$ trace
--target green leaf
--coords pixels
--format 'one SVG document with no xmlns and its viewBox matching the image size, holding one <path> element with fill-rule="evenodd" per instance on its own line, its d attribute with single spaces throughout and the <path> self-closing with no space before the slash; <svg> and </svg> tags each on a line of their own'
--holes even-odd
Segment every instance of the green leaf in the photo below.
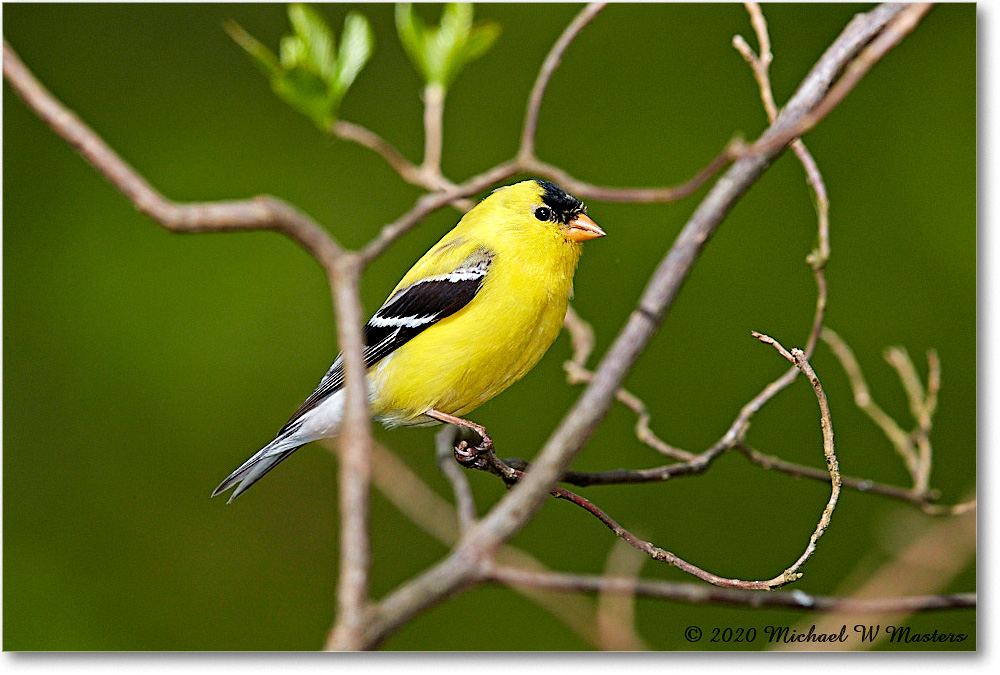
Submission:
<svg viewBox="0 0 1000 675">
<path fill-rule="evenodd" d="M 289 19 L 304 48 L 302 54 L 303 60 L 308 59 L 309 65 L 324 77 L 327 81 L 331 81 L 335 76 L 337 65 L 334 38 L 332 33 L 318 13 L 307 5 L 295 3 L 289 6 L 288 11 Z"/>
<path fill-rule="evenodd" d="M 351 85 L 360 71 L 369 59 L 372 53 L 374 44 L 374 35 L 366 17 L 352 10 L 347 15 L 341 40 L 341 50 L 336 77 L 336 90 L 342 95 Z"/>
<path fill-rule="evenodd" d="M 428 80 L 428 73 L 425 55 L 425 41 L 426 29 L 421 20 L 415 13 L 411 3 L 397 3 L 395 10 L 395 17 L 397 30 L 401 43 L 417 70 L 424 78 Z"/>
<path fill-rule="evenodd" d="M 441 23 L 438 32 L 438 37 L 441 47 L 450 50 L 463 44 L 472 25 L 473 15 L 472 5 L 468 3 L 448 3 L 442 13 Z"/>
<path fill-rule="evenodd" d="M 307 49 L 299 37 L 295 36 L 285 36 L 281 39 L 279 48 L 281 67 L 285 70 L 289 70 L 298 67 L 305 61 Z"/>
<path fill-rule="evenodd" d="M 484 55 L 493 45 L 501 33 L 501 29 L 499 24 L 492 22 L 487 22 L 478 25 L 474 28 L 467 39 L 463 56 L 464 61 L 463 66 L 468 63 L 477 59 Z"/>
<path fill-rule="evenodd" d="M 428 36 L 426 43 L 426 56 L 430 78 L 430 82 L 447 86 L 458 71 L 457 67 L 462 49 L 472 24 L 473 9 L 469 3 L 448 3 L 443 11 L 440 26 Z"/>
</svg>

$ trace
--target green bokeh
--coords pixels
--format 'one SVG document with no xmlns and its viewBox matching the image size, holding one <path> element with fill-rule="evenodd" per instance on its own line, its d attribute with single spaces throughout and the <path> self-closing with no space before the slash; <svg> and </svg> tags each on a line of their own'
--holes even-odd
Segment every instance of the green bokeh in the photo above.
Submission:
<svg viewBox="0 0 1000 675">
<path fill-rule="evenodd" d="M 337 351 L 329 295 L 321 270 L 301 249 L 275 233 L 172 236 L 142 216 L 4 87 L 4 648 L 8 650 L 316 649 L 332 623 L 338 554 L 335 461 L 318 447 L 306 448 L 230 507 L 207 496 L 223 477 L 267 441 L 315 384 Z M 975 489 L 976 399 L 976 13 L 970 4 L 938 6 L 806 140 L 822 169 L 832 202 L 829 323 L 854 347 L 878 402 L 909 426 L 906 398 L 880 351 L 903 344 L 918 362 L 934 346 L 943 363 L 943 389 L 933 434 L 936 459 L 932 482 L 949 504 Z M 288 28 L 282 5 L 5 5 L 3 33 L 38 77 L 166 195 L 183 201 L 277 194 L 311 214 L 348 246 L 360 246 L 419 196 L 365 149 L 332 140 L 282 102 L 220 26 L 230 17 L 273 48 Z M 614 185 L 672 185 L 692 175 L 738 131 L 753 139 L 766 124 L 754 81 L 730 40 L 751 30 L 739 5 L 612 5 L 577 38 L 549 86 L 539 126 L 540 156 L 587 180 Z M 816 292 L 804 258 L 815 242 L 815 216 L 799 165 L 791 155 L 781 158 L 738 204 L 710 243 L 662 327 L 626 382 L 650 406 L 656 431 L 680 448 L 704 449 L 719 437 L 740 407 L 786 364 L 748 335 L 758 329 L 793 347 L 804 342 Z M 627 527 L 705 568 L 744 579 L 773 577 L 799 555 L 828 496 L 828 487 L 760 470 L 733 455 L 701 477 L 648 486 L 592 488 L 586 492 Z M 526 98 L 542 58 L 579 5 L 483 5 L 476 14 L 504 27 L 495 48 L 465 69 L 448 93 L 443 169 L 459 180 L 514 154 Z M 577 277 L 575 307 L 595 325 L 599 355 L 609 346 L 651 272 L 698 201 L 655 206 L 589 203 L 590 213 L 610 235 L 588 246 Z M 588 644 L 543 610 L 510 591 L 488 587 L 467 593 L 419 617 L 384 645 L 393 649 L 584 649 Z M 848 491 L 797 589 L 827 594 L 871 571 L 936 521 L 884 498 Z M 343 102 L 341 115 L 378 131 L 413 159 L 421 153 L 419 81 L 395 37 L 391 5 L 360 6 L 376 32 L 376 53 Z M 518 385 L 474 413 L 506 455 L 532 456 L 579 392 L 562 380 L 568 341 L 562 336 L 542 363 Z M 773 83 L 778 102 L 787 100 L 811 65 L 862 5 L 765 5 L 774 45 Z M 884 437 L 854 406 L 845 375 L 822 346 L 813 361 L 830 397 L 843 472 L 906 485 L 907 475 Z M 601 524 L 565 503 L 553 502 L 513 541 L 555 569 L 600 573 L 614 539 Z M 447 553 L 377 493 L 373 499 L 373 594 L 379 598 Z M 656 649 L 712 648 L 684 641 L 684 627 L 797 625 L 800 613 L 638 601 L 639 632 Z M 748 438 L 756 447 L 794 461 L 823 467 L 815 397 L 801 380 L 758 414 Z M 453 210 L 433 215 L 370 267 L 364 279 L 363 304 L 372 312 L 412 262 L 457 220 Z M 616 408 L 575 463 L 583 470 L 656 466 L 662 459 L 633 438 L 633 414 Z M 377 431 L 440 494 L 451 496 L 432 459 L 431 430 Z M 909 620 L 914 629 L 972 633 L 962 648 L 975 648 L 975 611 L 925 614 Z M 481 512 L 504 494 L 495 478 L 470 475 Z M 970 565 L 942 591 L 973 590 L 976 568 Z M 647 562 L 645 577 L 688 580 L 675 569 Z M 349 6 L 319 8 L 338 31 Z"/>
</svg>

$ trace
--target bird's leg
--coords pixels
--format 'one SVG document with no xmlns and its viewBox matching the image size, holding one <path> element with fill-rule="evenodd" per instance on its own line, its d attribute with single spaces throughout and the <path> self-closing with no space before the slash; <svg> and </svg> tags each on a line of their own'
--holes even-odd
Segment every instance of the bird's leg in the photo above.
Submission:
<svg viewBox="0 0 1000 675">
<path fill-rule="evenodd" d="M 480 437 L 480 443 L 471 447 L 468 442 L 463 439 L 455 448 L 455 457 L 457 462 L 465 467 L 483 470 L 487 467 L 488 461 L 480 455 L 491 452 L 493 448 L 493 442 L 483 426 L 461 418 L 429 408 L 425 414 L 439 421 L 475 431 Z"/>
</svg>

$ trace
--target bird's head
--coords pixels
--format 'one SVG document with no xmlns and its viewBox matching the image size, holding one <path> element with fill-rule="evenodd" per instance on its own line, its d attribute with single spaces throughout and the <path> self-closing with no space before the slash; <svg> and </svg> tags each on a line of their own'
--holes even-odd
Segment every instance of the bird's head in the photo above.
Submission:
<svg viewBox="0 0 1000 675">
<path fill-rule="evenodd" d="M 577 243 L 604 236 L 605 232 L 591 219 L 586 215 L 586 208 L 584 204 L 554 183 L 541 180 L 528 180 L 497 189 L 476 208 L 492 211 L 497 208 L 505 212 L 507 224 L 523 228 L 540 228 L 553 231 L 568 241 Z"/>
</svg>

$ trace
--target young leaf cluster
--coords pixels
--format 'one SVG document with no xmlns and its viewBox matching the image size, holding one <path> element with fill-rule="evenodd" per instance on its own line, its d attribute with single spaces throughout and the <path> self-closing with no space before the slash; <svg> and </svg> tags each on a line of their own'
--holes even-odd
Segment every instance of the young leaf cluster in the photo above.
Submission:
<svg viewBox="0 0 1000 675">
<path fill-rule="evenodd" d="M 251 57 L 268 78 L 275 93 L 284 101 L 311 119 L 321 128 L 326 129 L 336 120 L 340 102 L 371 55 L 374 43 L 374 36 L 367 19 L 358 12 L 350 11 L 346 17 L 338 55 L 333 33 L 316 11 L 303 4 L 290 4 L 288 14 L 294 33 L 281 39 L 278 57 L 233 21 L 226 25 L 227 32 Z"/>
<path fill-rule="evenodd" d="M 275 93 L 284 101 L 311 119 L 324 131 L 328 131 L 337 119 L 339 106 L 344 96 L 372 54 L 374 43 L 373 32 L 367 19 L 356 10 L 347 13 L 338 54 L 333 33 L 318 13 L 306 4 L 289 4 L 288 15 L 294 33 L 281 38 L 278 56 L 235 22 L 227 22 L 225 29 L 237 44 L 241 46 L 268 78 Z M 443 92 L 467 64 L 485 54 L 493 45 L 500 33 L 499 25 L 491 22 L 473 23 L 473 9 L 470 3 L 452 3 L 445 5 L 439 26 L 427 26 L 408 2 L 396 6 L 395 19 L 400 40 L 407 54 L 428 87 L 439 87 Z"/>
<path fill-rule="evenodd" d="M 493 45 L 500 33 L 500 25 L 490 22 L 473 25 L 473 9 L 470 3 L 450 3 L 444 8 L 440 24 L 434 28 L 426 26 L 414 9 L 411 3 L 396 4 L 395 18 L 399 37 L 409 57 L 428 85 L 436 85 L 446 89 L 460 71 L 469 63 L 485 54 Z"/>
</svg>

